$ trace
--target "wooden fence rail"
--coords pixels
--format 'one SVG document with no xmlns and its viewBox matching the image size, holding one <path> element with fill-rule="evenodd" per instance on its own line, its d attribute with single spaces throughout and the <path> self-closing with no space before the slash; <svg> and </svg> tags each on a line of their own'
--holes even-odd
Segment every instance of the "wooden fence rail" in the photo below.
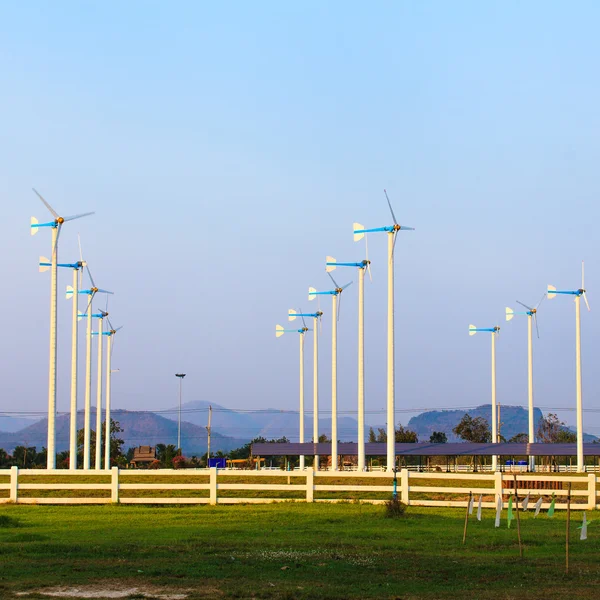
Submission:
<svg viewBox="0 0 600 600">
<path fill-rule="evenodd" d="M 390 498 L 393 490 L 393 474 L 384 472 L 278 471 L 249 471 L 208 469 L 186 470 L 120 470 L 116 467 L 104 471 L 23 470 L 13 467 L 0 472 L 0 503 L 59 504 L 208 504 L 263 503 L 288 501 L 321 502 L 335 502 L 353 500 L 379 504 Z M 403 469 L 397 473 L 396 487 L 399 500 L 411 506 L 465 507 L 470 492 L 478 499 L 481 494 L 483 507 L 495 508 L 498 495 L 506 502 L 514 487 L 514 475 L 498 472 L 493 474 L 455 473 L 418 473 Z M 598 477 L 593 473 L 581 475 L 551 475 L 521 472 L 517 477 L 519 496 L 523 499 L 528 493 L 533 503 L 541 496 L 545 499 L 541 507 L 549 507 L 551 495 L 556 497 L 556 509 L 566 508 L 567 483 L 572 483 L 572 509 L 593 509 L 598 507 L 597 498 Z M 72 497 L 64 497 L 63 491 L 78 492 Z M 81 481 L 84 476 L 96 482 Z M 175 492 L 179 495 L 164 495 Z"/>
</svg>

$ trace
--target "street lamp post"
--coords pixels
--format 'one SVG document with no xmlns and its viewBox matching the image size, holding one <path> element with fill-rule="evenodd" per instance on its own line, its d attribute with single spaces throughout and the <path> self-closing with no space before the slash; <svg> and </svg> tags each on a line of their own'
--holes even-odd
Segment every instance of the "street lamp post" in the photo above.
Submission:
<svg viewBox="0 0 600 600">
<path fill-rule="evenodd" d="M 187 375 L 184 373 L 178 373 L 174 375 L 179 378 L 179 400 L 178 423 L 178 432 L 177 447 L 180 452 L 181 450 L 181 416 L 182 394 L 182 384 L 183 378 Z"/>
</svg>

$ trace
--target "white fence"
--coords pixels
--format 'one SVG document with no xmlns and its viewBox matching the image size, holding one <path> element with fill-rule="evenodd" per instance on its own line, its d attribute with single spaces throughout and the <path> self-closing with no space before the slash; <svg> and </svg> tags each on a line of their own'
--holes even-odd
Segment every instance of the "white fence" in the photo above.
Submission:
<svg viewBox="0 0 600 600">
<path fill-rule="evenodd" d="M 384 472 L 328 471 L 247 471 L 207 469 L 189 470 L 120 470 L 115 467 L 106 471 L 23 470 L 14 467 L 0 471 L 0 491 L 8 497 L 0 498 L 0 503 L 55 504 L 208 504 L 263 503 L 288 501 L 313 502 L 335 502 L 353 500 L 372 503 L 381 503 L 390 498 L 394 487 L 392 474 Z M 571 483 L 572 509 L 597 509 L 597 476 L 593 473 L 581 475 L 551 475 L 531 473 L 419 473 L 402 469 L 397 476 L 397 491 L 399 499 L 406 504 L 420 506 L 457 507 L 466 506 L 469 493 L 483 496 L 482 506 L 493 508 L 499 494 L 507 501 L 516 477 L 520 498 L 529 493 L 533 502 L 541 495 L 547 500 L 541 507 L 548 507 L 551 494 L 557 497 L 556 509 L 566 508 L 566 498 Z M 80 482 L 84 477 L 104 480 L 100 482 Z M 65 497 L 62 492 L 71 490 L 78 492 L 72 497 Z M 556 485 L 557 489 L 547 489 L 548 484 Z M 270 492 L 278 492 L 271 497 L 263 495 Z M 33 491 L 42 491 L 41 495 L 34 495 Z M 164 495 L 175 492 L 179 495 Z"/>
</svg>

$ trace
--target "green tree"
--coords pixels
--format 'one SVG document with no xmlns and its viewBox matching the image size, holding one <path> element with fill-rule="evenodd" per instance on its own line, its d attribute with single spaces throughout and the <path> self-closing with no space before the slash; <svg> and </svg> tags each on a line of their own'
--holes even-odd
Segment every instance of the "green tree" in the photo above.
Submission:
<svg viewBox="0 0 600 600">
<path fill-rule="evenodd" d="M 368 443 L 376 443 L 377 441 L 376 435 L 372 427 L 369 428 L 368 439 Z"/>
<path fill-rule="evenodd" d="M 527 443 L 529 440 L 528 434 L 524 433 L 518 433 L 512 437 L 507 441 L 510 443 Z"/>
<path fill-rule="evenodd" d="M 20 468 L 31 468 L 35 466 L 37 461 L 36 460 L 38 454 L 35 446 L 29 447 L 20 445 L 15 447 L 12 455 L 14 464 Z"/>
<path fill-rule="evenodd" d="M 446 433 L 442 432 L 434 431 L 431 435 L 429 441 L 431 443 L 447 443 L 447 437 Z"/>
<path fill-rule="evenodd" d="M 461 439 L 468 442 L 479 443 L 489 443 L 492 439 L 490 427 L 488 421 L 482 417 L 472 418 L 467 412 L 461 420 L 453 430 L 454 434 Z"/>
<path fill-rule="evenodd" d="M 167 445 L 163 444 L 156 444 L 156 452 L 157 458 L 162 468 L 171 468 L 173 465 L 172 461 L 178 454 L 178 450 L 175 445 L 171 444 Z"/>
<path fill-rule="evenodd" d="M 400 424 L 395 431 L 395 443 L 418 443 L 418 436 L 416 432 L 412 431 Z"/>
</svg>

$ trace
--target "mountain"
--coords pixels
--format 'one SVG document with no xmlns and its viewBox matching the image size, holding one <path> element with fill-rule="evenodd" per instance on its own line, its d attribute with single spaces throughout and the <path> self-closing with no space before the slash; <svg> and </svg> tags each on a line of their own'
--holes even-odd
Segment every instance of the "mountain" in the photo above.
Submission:
<svg viewBox="0 0 600 600">
<path fill-rule="evenodd" d="M 17 417 L 4 416 L 0 416 L 0 431 L 7 432 L 15 432 L 35 423 L 37 421 L 33 419 Z"/>
<path fill-rule="evenodd" d="M 420 441 L 428 441 L 431 434 L 435 431 L 446 433 L 449 442 L 460 440 L 453 434 L 453 430 L 467 412 L 472 418 L 482 417 L 489 422 L 491 418 L 491 405 L 484 405 L 468 410 L 428 411 L 411 418 L 406 426 L 417 433 Z M 522 407 L 502 405 L 500 419 L 501 423 L 500 432 L 503 437 L 508 440 L 519 433 L 528 433 L 528 411 Z M 540 409 L 534 407 L 534 430 L 537 431 L 539 422 L 543 415 Z M 592 442 L 599 439 L 592 435 L 584 433 L 584 442 Z"/>
<path fill-rule="evenodd" d="M 154 413 L 145 413 L 117 410 L 112 413 L 113 420 L 118 421 L 123 431 L 119 437 L 124 440 L 124 449 L 140 445 L 177 444 L 177 423 Z M 47 445 L 47 419 L 43 419 L 17 432 L 0 432 L 0 447 L 11 453 L 16 445 L 35 446 L 39 449 Z M 190 456 L 204 454 L 207 450 L 207 434 L 206 429 L 182 420 L 181 428 L 182 448 L 184 455 Z M 69 415 L 59 415 L 56 420 L 56 447 L 58 453 L 69 448 Z M 220 450 L 227 451 L 242 446 L 247 440 L 224 436 L 217 432 L 211 432 L 211 452 Z M 77 428 L 83 428 L 84 418 L 84 411 L 78 411 Z M 91 415 L 92 429 L 95 429 L 95 409 L 92 408 Z"/>
<path fill-rule="evenodd" d="M 249 412 L 242 410 L 229 409 L 217 404 L 204 401 L 193 401 L 182 404 L 182 418 L 189 422 L 202 427 L 206 426 L 208 421 L 208 408 L 212 406 L 212 416 L 211 427 L 213 432 L 218 432 L 225 436 L 248 440 L 258 437 L 263 437 L 267 439 L 276 439 L 285 436 L 294 441 L 298 439 L 299 425 L 299 413 L 294 411 L 284 411 L 276 409 L 267 409 Z M 340 439 L 346 441 L 356 440 L 358 425 L 356 419 L 346 416 L 338 416 L 338 434 Z M 319 434 L 331 435 L 331 417 L 319 418 Z M 307 441 L 311 441 L 313 428 L 312 415 L 306 415 L 305 420 L 305 436 Z M 164 417 L 177 422 L 178 414 L 178 407 L 165 411 Z"/>
</svg>

